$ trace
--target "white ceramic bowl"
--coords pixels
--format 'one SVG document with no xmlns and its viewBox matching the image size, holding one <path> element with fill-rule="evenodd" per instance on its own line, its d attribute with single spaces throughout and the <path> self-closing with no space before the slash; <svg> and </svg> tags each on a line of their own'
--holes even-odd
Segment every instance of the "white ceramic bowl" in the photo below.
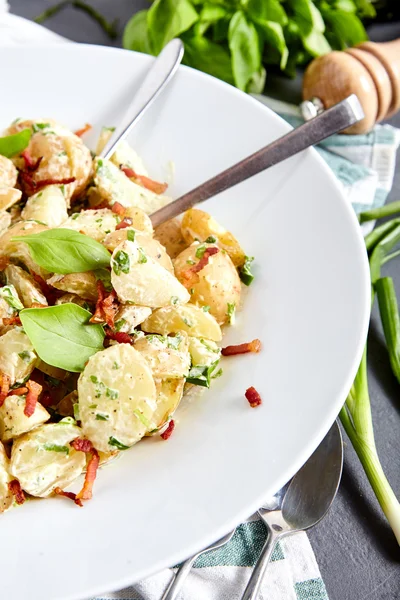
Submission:
<svg viewBox="0 0 400 600">
<path fill-rule="evenodd" d="M 0 568 L 2 596 L 19 600 L 63 600 L 80 599 L 122 587 L 175 563 L 217 539 L 253 512 L 269 494 L 279 488 L 303 464 L 331 426 L 350 387 L 360 359 L 366 333 L 369 308 L 369 276 L 364 246 L 356 219 L 331 171 L 312 149 L 273 168 L 202 205 L 239 238 L 249 255 L 255 255 L 255 280 L 246 297 L 244 309 L 225 338 L 232 343 L 261 338 L 263 345 L 262 353 L 223 360 L 224 376 L 214 382 L 213 389 L 195 402 L 182 404 L 174 434 L 167 443 L 159 439 L 146 440 L 99 473 L 92 501 L 82 509 L 61 498 L 30 502 L 1 516 Z M 222 82 L 188 68 L 182 68 L 173 82 L 133 133 L 132 142 L 147 163 L 152 177 L 164 180 L 173 160 L 176 175 L 170 189 L 173 196 L 179 195 L 288 131 L 290 127 L 260 103 Z M 54 117 L 74 129 L 90 121 L 98 132 L 101 125 L 115 125 L 153 59 L 144 55 L 96 46 L 60 45 L 53 47 L 0 49 L 3 87 L 0 122 L 4 126 L 17 117 Z M 250 409 L 243 394 L 252 384 L 262 394 L 263 406 Z"/>
</svg>

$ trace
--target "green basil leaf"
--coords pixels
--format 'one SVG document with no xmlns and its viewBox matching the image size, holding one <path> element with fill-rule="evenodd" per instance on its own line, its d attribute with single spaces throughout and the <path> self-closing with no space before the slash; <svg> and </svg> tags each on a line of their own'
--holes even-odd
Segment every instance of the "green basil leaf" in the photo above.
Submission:
<svg viewBox="0 0 400 600">
<path fill-rule="evenodd" d="M 308 35 L 314 30 L 321 33 L 325 32 L 325 26 L 323 18 L 320 12 L 315 5 L 312 0 L 289 0 L 289 4 L 293 10 L 295 19 L 302 31 L 303 35 Z"/>
<path fill-rule="evenodd" d="M 278 23 L 283 26 L 288 23 L 288 18 L 284 9 L 279 0 L 249 0 L 247 7 L 248 14 L 252 20 L 256 22 L 261 21 L 272 21 Z"/>
<path fill-rule="evenodd" d="M 261 58 L 259 37 L 256 29 L 253 23 L 247 21 L 246 17 L 242 11 L 237 11 L 231 19 L 229 29 L 229 45 L 231 52 L 233 73 L 236 86 L 245 92 L 254 75 L 260 72 L 261 66 Z"/>
<path fill-rule="evenodd" d="M 37 309 L 25 309 L 20 312 L 20 316 L 23 327 L 39 357 L 45 362 L 50 365 L 74 372 L 82 372 L 87 361 L 92 355 L 103 349 L 104 332 L 101 325 L 90 324 L 91 313 L 76 304 L 67 303 L 60 305 Z"/>
<path fill-rule="evenodd" d="M 149 36 L 147 18 L 148 10 L 142 10 L 133 16 L 128 22 L 124 30 L 122 43 L 124 48 L 144 53 L 153 54 Z"/>
<path fill-rule="evenodd" d="M 304 47 L 311 56 L 316 57 L 321 56 L 330 52 L 332 48 L 324 35 L 320 32 L 314 30 L 307 35 L 302 36 L 302 40 Z"/>
<path fill-rule="evenodd" d="M 26 243 L 29 247 L 32 258 L 38 265 L 51 272 L 62 274 L 76 273 L 99 269 L 110 266 L 111 254 L 98 242 L 88 236 L 72 230 L 60 228 L 44 231 L 37 234 L 11 238 L 12 240 Z"/>
<path fill-rule="evenodd" d="M 367 34 L 363 25 L 359 18 L 354 14 L 341 10 L 330 10 L 323 13 L 326 20 L 333 32 L 339 39 L 343 43 L 342 48 L 354 46 L 367 40 L 368 38 Z"/>
<path fill-rule="evenodd" d="M 228 12 L 227 8 L 219 4 L 205 3 L 201 10 L 198 21 L 194 27 L 194 37 L 200 37 L 204 35 L 210 27 L 212 25 L 223 19 L 231 18 L 232 14 Z"/>
<path fill-rule="evenodd" d="M 147 19 L 149 37 L 154 53 L 158 54 L 166 44 L 174 38 L 179 36 L 190 28 L 198 19 L 198 15 L 190 0 L 155 0 L 148 12 Z"/>
<path fill-rule="evenodd" d="M 280 63 L 280 67 L 283 71 L 286 66 L 289 54 L 289 51 L 286 42 L 282 26 L 280 24 L 273 21 L 261 20 L 257 22 L 258 30 L 261 31 L 262 36 L 269 45 L 276 48 L 280 54 L 281 58 Z"/>
<path fill-rule="evenodd" d="M 12 157 L 20 153 L 27 148 L 31 138 L 32 133 L 30 129 L 26 128 L 15 134 L 0 138 L 0 154 L 8 158 Z"/>
<path fill-rule="evenodd" d="M 185 54 L 184 61 L 187 65 L 223 80 L 230 84 L 234 84 L 234 80 L 232 70 L 231 59 L 228 51 L 223 46 L 212 41 L 204 37 L 198 37 L 188 38 L 183 36 L 185 47 Z"/>
</svg>

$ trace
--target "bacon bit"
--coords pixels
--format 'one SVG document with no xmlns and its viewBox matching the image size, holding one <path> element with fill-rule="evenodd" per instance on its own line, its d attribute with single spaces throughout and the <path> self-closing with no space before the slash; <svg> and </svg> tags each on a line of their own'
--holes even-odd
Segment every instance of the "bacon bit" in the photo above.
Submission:
<svg viewBox="0 0 400 600">
<path fill-rule="evenodd" d="M 16 314 L 11 317 L 2 319 L 2 323 L 4 326 L 17 325 L 21 325 L 21 321 L 19 315 Z"/>
<path fill-rule="evenodd" d="M 82 490 L 77 494 L 76 499 L 90 500 L 92 497 L 92 490 L 94 482 L 96 478 L 98 468 L 100 459 L 98 452 L 94 448 L 90 451 L 92 455 L 87 465 L 87 466 L 84 484 Z"/>
<path fill-rule="evenodd" d="M 128 167 L 122 166 L 121 165 L 120 169 L 124 172 L 127 177 L 135 179 L 138 184 L 147 189 L 157 194 L 161 194 L 165 192 L 168 187 L 168 183 L 161 183 L 151 179 L 143 175 L 136 174 L 134 170 Z"/>
<path fill-rule="evenodd" d="M 173 419 L 169 422 L 168 426 L 165 431 L 161 434 L 160 434 L 162 439 L 164 440 L 168 440 L 172 434 L 174 430 L 175 426 L 175 423 Z"/>
<path fill-rule="evenodd" d="M 255 388 L 251 387 L 246 390 L 245 395 L 245 396 L 249 403 L 252 408 L 256 407 L 262 404 L 262 400 L 259 394 Z"/>
<path fill-rule="evenodd" d="M 21 487 L 20 483 L 16 478 L 8 483 L 8 488 L 15 498 L 16 503 L 19 505 L 23 504 L 25 501 L 25 495 Z"/>
<path fill-rule="evenodd" d="M 52 287 L 48 285 L 46 281 L 39 275 L 37 273 L 31 272 L 32 277 L 39 286 L 43 294 L 47 300 L 49 305 L 55 304 L 55 301 L 59 295 L 59 291 Z"/>
<path fill-rule="evenodd" d="M 49 391 L 44 391 L 41 396 L 40 401 L 41 405 L 46 408 L 53 405 L 54 403 L 52 396 Z"/>
<path fill-rule="evenodd" d="M 24 411 L 24 416 L 31 417 L 34 413 L 38 399 L 38 398 L 42 391 L 42 386 L 33 380 L 29 380 L 26 385 L 28 392 L 26 396 L 25 406 Z"/>
<path fill-rule="evenodd" d="M 6 398 L 9 392 L 10 388 L 11 381 L 9 376 L 5 374 L 0 374 L 0 407 L 3 405 Z"/>
<path fill-rule="evenodd" d="M 91 441 L 85 438 L 80 438 L 78 437 L 73 440 L 70 444 L 76 451 L 79 451 L 87 453 L 92 452 L 95 450 Z"/>
<path fill-rule="evenodd" d="M 106 338 L 109 339 L 116 341 L 119 343 L 125 343 L 132 344 L 133 342 L 132 338 L 128 333 L 124 332 L 114 332 L 107 328 L 106 331 Z"/>
<path fill-rule="evenodd" d="M 112 212 L 120 216 L 121 216 L 125 215 L 126 211 L 126 208 L 118 202 L 114 202 L 114 203 L 112 206 Z"/>
<path fill-rule="evenodd" d="M 202 257 L 197 264 L 182 273 L 183 284 L 188 290 L 200 280 L 197 274 L 200 271 L 207 265 L 211 256 L 216 254 L 219 252 L 219 248 L 213 247 L 206 248 Z"/>
<path fill-rule="evenodd" d="M 31 174 L 30 172 L 20 171 L 19 174 L 21 179 L 24 186 L 28 187 L 30 192 L 35 192 L 44 187 L 50 185 L 66 185 L 72 183 L 76 181 L 75 177 L 64 178 L 60 179 L 52 178 L 43 179 L 36 181 Z"/>
<path fill-rule="evenodd" d="M 102 280 L 97 280 L 98 299 L 96 305 L 95 313 L 90 320 L 91 323 L 102 323 L 106 322 L 110 328 L 114 327 L 114 319 L 119 307 L 119 305 L 116 294 L 114 290 L 107 295 Z"/>
<path fill-rule="evenodd" d="M 0 271 L 2 271 L 9 265 L 10 261 L 8 257 L 0 257 Z"/>
<path fill-rule="evenodd" d="M 221 352 L 223 356 L 231 356 L 240 354 L 253 353 L 259 353 L 261 349 L 261 341 L 258 339 L 254 339 L 253 341 L 236 345 L 232 345 L 222 348 Z"/>
<path fill-rule="evenodd" d="M 106 293 L 104 285 L 101 280 L 97 280 L 96 284 L 98 296 L 96 304 L 95 312 L 94 313 L 90 320 L 91 323 L 100 323 L 104 322 L 103 306 L 102 306 Z"/>
<path fill-rule="evenodd" d="M 76 130 L 74 133 L 76 136 L 81 137 L 86 133 L 92 129 L 92 125 L 87 123 L 85 126 L 80 129 Z"/>
<path fill-rule="evenodd" d="M 55 494 L 61 496 L 71 499 L 76 504 L 81 507 L 84 507 L 82 502 L 79 498 L 78 499 L 76 494 L 72 492 L 67 492 L 62 490 L 61 488 L 57 487 L 54 491 Z"/>
<path fill-rule="evenodd" d="M 26 387 L 19 387 L 21 388 L 14 389 L 9 392 L 8 396 L 15 395 L 19 396 L 24 395 L 28 392 L 28 388 Z"/>
<path fill-rule="evenodd" d="M 39 167 L 43 157 L 39 157 L 38 159 L 34 160 L 27 149 L 21 153 L 21 155 L 24 160 L 27 171 L 32 172 L 36 171 Z"/>
<path fill-rule="evenodd" d="M 131 218 L 127 217 L 126 217 L 116 226 L 116 230 L 120 230 L 129 227 L 131 227 L 133 222 Z"/>
</svg>

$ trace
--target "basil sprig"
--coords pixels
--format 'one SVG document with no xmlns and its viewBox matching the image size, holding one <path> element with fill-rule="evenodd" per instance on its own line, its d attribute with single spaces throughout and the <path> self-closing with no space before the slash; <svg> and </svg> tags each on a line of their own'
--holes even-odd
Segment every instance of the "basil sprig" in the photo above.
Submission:
<svg viewBox="0 0 400 600">
<path fill-rule="evenodd" d="M 18 133 L 3 137 L 0 137 L 0 155 L 10 158 L 20 153 L 27 148 L 32 134 L 31 130 L 27 128 L 22 130 Z"/>
<path fill-rule="evenodd" d="M 76 273 L 109 267 L 111 256 L 104 246 L 99 243 L 88 236 L 72 230 L 60 228 L 44 231 L 36 234 L 14 237 L 11 241 L 25 242 L 28 246 L 33 260 L 40 266 L 50 272 L 62 274 Z"/>
<path fill-rule="evenodd" d="M 20 318 L 25 331 L 39 357 L 48 364 L 68 371 L 79 372 L 83 370 L 88 359 L 97 352 L 103 349 L 104 333 L 102 326 L 88 323 L 92 313 L 75 304 L 68 303 L 45 308 L 31 309 L 25 309 L 20 312 Z"/>
</svg>

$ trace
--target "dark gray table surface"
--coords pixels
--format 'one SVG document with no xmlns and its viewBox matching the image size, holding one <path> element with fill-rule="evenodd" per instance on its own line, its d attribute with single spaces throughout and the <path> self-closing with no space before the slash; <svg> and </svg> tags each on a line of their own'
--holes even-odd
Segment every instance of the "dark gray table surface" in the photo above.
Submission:
<svg viewBox="0 0 400 600">
<path fill-rule="evenodd" d="M 327 517 L 309 533 L 310 539 L 331 600 L 398 600 L 400 596 L 400 550 L 373 494 L 350 443 L 346 439 L 345 460 L 342 482 L 335 502 Z M 400 498 L 400 389 L 391 372 L 383 339 L 379 316 L 374 309 L 369 338 L 369 380 L 377 447 L 384 469 L 396 495 Z M 46 23 L 50 29 L 73 40 L 81 42 L 121 46 L 121 37 L 112 42 L 89 17 L 71 8 L 67 8 Z M 134 12 L 149 5 L 146 0 L 91 0 L 91 4 L 110 19 L 118 17 L 120 30 Z M 299 80 L 289 81 L 282 78 L 269 78 L 268 94 L 293 102 L 298 101 L 300 94 Z M 9 0 L 12 12 L 27 18 L 33 18 L 53 4 L 55 0 Z M 373 40 L 382 41 L 400 37 L 400 22 L 387 25 L 374 25 L 369 32 Z M 386 270 L 394 277 L 400 295 L 400 262 L 393 261 Z M 400 199 L 400 169 L 398 167 L 389 201 Z M 388 122 L 400 128 L 400 113 Z M 397 162 L 400 168 L 400 154 Z"/>
</svg>

